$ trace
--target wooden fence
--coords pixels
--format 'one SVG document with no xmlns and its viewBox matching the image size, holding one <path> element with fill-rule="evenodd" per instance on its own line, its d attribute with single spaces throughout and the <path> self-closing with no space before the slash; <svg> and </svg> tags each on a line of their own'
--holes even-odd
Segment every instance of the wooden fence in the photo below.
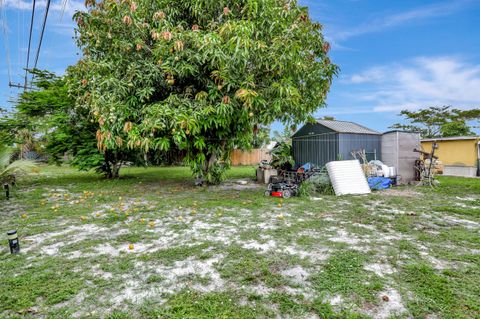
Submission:
<svg viewBox="0 0 480 319">
<path fill-rule="evenodd" d="M 231 157 L 232 163 L 233 166 L 250 165 L 257 165 L 263 160 L 271 161 L 271 156 L 267 149 L 253 149 L 249 151 L 244 151 L 236 149 L 237 150 L 233 150 Z"/>
</svg>

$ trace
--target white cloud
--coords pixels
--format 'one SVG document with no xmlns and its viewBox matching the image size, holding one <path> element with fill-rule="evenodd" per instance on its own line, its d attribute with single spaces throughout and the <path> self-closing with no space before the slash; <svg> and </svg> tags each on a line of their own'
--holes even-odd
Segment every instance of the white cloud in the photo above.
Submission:
<svg viewBox="0 0 480 319">
<path fill-rule="evenodd" d="M 4 1 L 3 5 L 7 8 L 12 8 L 14 9 L 25 10 L 33 8 L 31 2 L 29 2 L 21 0 L 4 0 Z"/>
<path fill-rule="evenodd" d="M 369 69 L 361 73 L 357 74 L 355 74 L 346 79 L 343 79 L 342 82 L 354 84 L 359 84 L 378 81 L 383 79 L 387 70 L 385 70 L 385 67 L 378 67 L 378 66 Z"/>
<path fill-rule="evenodd" d="M 419 57 L 402 64 L 393 64 L 375 67 L 368 69 L 363 72 L 349 76 L 342 82 L 350 85 L 356 92 L 357 99 L 374 104 L 374 111 L 383 112 L 398 111 L 402 109 L 414 109 L 427 106 L 442 105 L 452 105 L 459 108 L 480 107 L 480 65 L 471 64 L 459 58 L 453 57 Z"/>
<path fill-rule="evenodd" d="M 51 1 L 50 10 L 53 12 L 63 12 L 64 10 L 66 16 L 72 16 L 76 11 L 80 11 L 85 9 L 85 8 L 82 2 L 77 0 L 66 0 L 66 4 L 64 0 L 59 0 L 55 1 Z M 7 9 L 30 10 L 32 9 L 32 2 L 24 0 L 4 0 L 4 4 Z M 36 9 L 42 9 L 46 7 L 46 0 L 40 0 L 36 2 Z"/>
<path fill-rule="evenodd" d="M 370 22 L 353 27 L 354 28 L 332 30 L 329 37 L 338 41 L 342 41 L 357 36 L 369 33 L 379 32 L 389 28 L 395 27 L 400 25 L 404 25 L 407 23 L 425 19 L 450 15 L 468 7 L 472 3 L 478 3 L 478 0 L 458 0 L 425 6 L 407 11 L 384 16 L 384 17 L 378 19 L 374 19 Z"/>
<path fill-rule="evenodd" d="M 83 2 L 76 0 L 57 0 L 50 3 L 49 15 L 47 23 L 47 29 L 56 33 L 57 34 L 71 37 L 74 33 L 74 22 L 72 21 L 72 17 L 75 12 L 85 10 Z M 9 10 L 19 10 L 30 13 L 32 9 L 32 2 L 25 0 L 4 0 L 5 7 Z M 35 26 L 40 25 L 41 21 L 43 21 L 43 17 L 46 5 L 46 0 L 36 0 L 35 22 Z M 29 26 L 25 26 L 26 29 Z"/>
<path fill-rule="evenodd" d="M 342 106 L 344 107 L 331 107 L 319 109 L 315 114 L 316 117 L 325 116 L 342 115 L 363 114 L 371 114 L 372 112 L 371 108 L 360 107 L 353 105 L 349 107 Z"/>
</svg>

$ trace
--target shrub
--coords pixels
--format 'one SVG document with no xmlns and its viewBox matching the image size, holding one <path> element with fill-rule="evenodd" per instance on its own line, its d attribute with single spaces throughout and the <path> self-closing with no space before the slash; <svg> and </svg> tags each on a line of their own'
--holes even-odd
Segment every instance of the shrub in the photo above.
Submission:
<svg viewBox="0 0 480 319">
<path fill-rule="evenodd" d="M 310 196 L 316 193 L 318 194 L 333 195 L 334 191 L 329 177 L 327 172 L 324 167 L 319 173 L 311 177 L 300 185 L 299 192 L 300 196 Z"/>
</svg>

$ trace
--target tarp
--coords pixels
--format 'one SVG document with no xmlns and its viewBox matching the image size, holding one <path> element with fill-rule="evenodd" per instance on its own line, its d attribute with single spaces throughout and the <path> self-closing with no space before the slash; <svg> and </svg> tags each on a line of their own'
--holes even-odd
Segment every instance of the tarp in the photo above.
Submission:
<svg viewBox="0 0 480 319">
<path fill-rule="evenodd" d="M 305 164 L 298 169 L 297 172 L 302 173 L 310 171 L 312 167 L 312 164 L 311 163 L 307 163 Z"/>
<path fill-rule="evenodd" d="M 390 188 L 392 184 L 392 180 L 388 178 L 380 177 L 369 177 L 368 179 L 368 183 L 369 187 L 373 190 L 379 190 L 386 189 Z"/>
<path fill-rule="evenodd" d="M 359 161 L 357 160 L 350 161 L 335 161 L 327 163 L 326 166 L 332 185 L 337 196 L 349 194 L 366 194 L 371 193 L 371 191 Z"/>
</svg>

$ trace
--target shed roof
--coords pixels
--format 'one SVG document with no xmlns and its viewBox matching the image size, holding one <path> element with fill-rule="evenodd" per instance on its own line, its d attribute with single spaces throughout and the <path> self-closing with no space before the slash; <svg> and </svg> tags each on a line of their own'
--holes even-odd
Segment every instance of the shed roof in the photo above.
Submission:
<svg viewBox="0 0 480 319">
<path fill-rule="evenodd" d="M 384 135 L 394 133 L 398 133 L 415 134 L 420 135 L 420 132 L 411 131 L 405 130 L 389 130 L 391 131 L 387 131 L 382 134 Z"/>
<path fill-rule="evenodd" d="M 327 120 L 321 119 L 317 119 L 317 123 L 318 123 L 336 132 L 341 133 L 365 134 L 380 135 L 382 134 L 378 132 L 361 125 L 351 122 L 347 121 Z"/>
<path fill-rule="evenodd" d="M 456 137 L 432 138 L 423 139 L 420 141 L 424 142 L 437 141 L 447 141 L 466 140 L 475 140 L 480 139 L 480 137 L 478 136 L 454 136 Z"/>
</svg>

